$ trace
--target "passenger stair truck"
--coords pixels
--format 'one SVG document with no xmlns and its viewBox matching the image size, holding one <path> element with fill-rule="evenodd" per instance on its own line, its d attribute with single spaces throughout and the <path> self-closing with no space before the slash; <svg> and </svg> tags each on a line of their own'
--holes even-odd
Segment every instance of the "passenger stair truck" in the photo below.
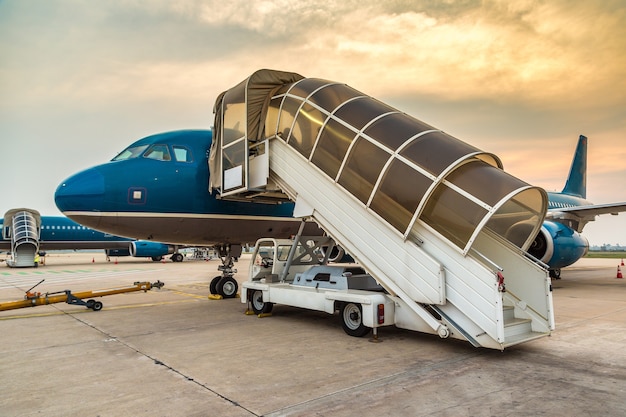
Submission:
<svg viewBox="0 0 626 417">
<path fill-rule="evenodd" d="M 280 71 L 260 70 L 218 97 L 215 106 L 214 140 L 210 156 L 210 190 L 217 189 L 223 199 L 277 203 L 288 200 L 295 201 L 294 217 L 313 220 L 366 270 L 396 300 L 395 309 L 406 309 L 401 327 L 469 341 L 472 345 L 500 349 L 547 335 L 555 328 L 550 282 L 546 268 L 531 260 L 526 252 L 542 224 L 547 209 L 547 196 L 544 190 L 530 185 L 504 172 L 498 156 L 482 151 L 358 91 L 344 84 Z M 263 296 L 270 303 L 269 284 Z M 241 300 L 247 299 L 248 282 Z"/>
<path fill-rule="evenodd" d="M 18 209 L 12 209 L 5 213 L 3 224 L 2 238 L 6 240 L 11 240 L 11 250 L 12 258 L 7 259 L 7 265 L 11 267 L 33 267 L 35 258 L 39 248 L 39 244 L 41 225 L 41 217 L 39 212 L 35 210 L 22 208 Z"/>
</svg>

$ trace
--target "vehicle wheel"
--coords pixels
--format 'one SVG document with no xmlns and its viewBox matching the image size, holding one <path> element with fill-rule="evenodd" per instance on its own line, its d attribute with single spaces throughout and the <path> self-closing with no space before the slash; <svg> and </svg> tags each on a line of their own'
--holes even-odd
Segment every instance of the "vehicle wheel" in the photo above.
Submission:
<svg viewBox="0 0 626 417">
<path fill-rule="evenodd" d="M 217 284 L 222 278 L 222 276 L 215 276 L 211 281 L 209 287 L 211 295 L 212 294 L 218 294 L 217 289 Z"/>
<path fill-rule="evenodd" d="M 103 306 L 102 302 L 98 301 L 95 301 L 92 307 L 93 311 L 100 311 L 103 307 Z"/>
<path fill-rule="evenodd" d="M 550 269 L 549 272 L 549 276 L 552 278 L 556 279 L 560 279 L 561 277 L 561 269 Z"/>
<path fill-rule="evenodd" d="M 342 325 L 344 331 L 349 335 L 355 337 L 362 337 L 368 334 L 371 329 L 363 325 L 362 314 L 362 308 L 360 304 L 350 303 L 345 303 L 341 311 Z"/>
<path fill-rule="evenodd" d="M 237 292 L 238 288 L 238 283 L 234 278 L 230 277 L 224 277 L 217 282 L 216 288 L 217 294 L 221 295 L 224 298 L 232 298 L 236 297 Z"/>
<path fill-rule="evenodd" d="M 183 260 L 183 255 L 180 253 L 174 253 L 171 258 L 173 262 L 182 262 Z"/>
<path fill-rule="evenodd" d="M 263 314 L 267 314 L 271 312 L 273 308 L 273 303 L 267 303 L 263 301 L 263 292 L 259 290 L 255 290 L 250 296 L 250 301 L 252 309 L 256 315 Z"/>
<path fill-rule="evenodd" d="M 90 309 L 93 309 L 93 307 L 96 301 L 92 299 L 91 299 L 86 302 L 86 307 Z"/>
<path fill-rule="evenodd" d="M 151 261 L 158 262 L 162 260 L 162 256 L 154 256 L 150 258 L 153 260 Z"/>
</svg>

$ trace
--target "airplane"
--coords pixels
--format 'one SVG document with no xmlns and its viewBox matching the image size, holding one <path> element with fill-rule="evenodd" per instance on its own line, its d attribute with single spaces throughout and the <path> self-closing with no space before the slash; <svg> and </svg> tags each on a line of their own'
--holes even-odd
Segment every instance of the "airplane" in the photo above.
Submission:
<svg viewBox="0 0 626 417">
<path fill-rule="evenodd" d="M 626 202 L 595 205 L 586 199 L 586 182 L 588 137 L 580 134 L 565 186 L 561 192 L 548 192 L 548 212 L 539 233 L 535 239 L 529 250 L 530 254 L 548 266 L 551 278 L 561 279 L 561 268 L 571 265 L 587 254 L 589 247 L 589 242 L 581 233 L 588 222 L 593 221 L 597 215 L 608 214 L 616 215 L 620 212 L 626 211 Z"/>
<path fill-rule="evenodd" d="M 237 284 L 231 279 L 234 272 L 232 260 L 241 254 L 241 244 L 254 242 L 259 237 L 287 238 L 296 234 L 300 220 L 293 218 L 294 203 L 265 204 L 222 200 L 216 192 L 209 192 L 209 177 L 208 154 L 212 139 L 212 130 L 180 130 L 151 135 L 134 142 L 108 162 L 82 171 L 68 178 L 59 185 L 55 193 L 55 203 L 63 214 L 81 224 L 113 234 L 151 241 L 164 241 L 190 245 L 213 246 L 220 252 L 223 276 L 216 276 L 211 283 L 211 292 L 217 291 L 217 283 L 231 277 L 230 288 Z M 581 234 L 583 227 L 597 215 L 625 211 L 626 203 L 594 205 L 586 199 L 586 172 L 587 138 L 581 134 L 565 187 L 561 192 L 548 192 L 549 199 L 547 216 L 528 253 L 547 268 L 552 278 L 560 278 L 562 268 L 571 265 L 587 253 L 589 244 L 586 238 Z M 315 224 L 308 224 L 304 234 L 317 235 L 324 233 Z"/>
<path fill-rule="evenodd" d="M 38 247 L 39 252 L 62 250 L 80 250 L 103 249 L 108 257 L 114 256 L 118 257 L 129 256 L 150 258 L 154 261 L 161 261 L 165 255 L 172 254 L 171 258 L 172 262 L 182 262 L 183 254 L 179 253 L 177 245 L 172 245 L 117 236 L 95 230 L 79 224 L 64 216 L 40 216 L 36 210 L 24 209 L 15 209 L 7 212 L 4 219 L 0 217 L 0 227 L 3 232 L 0 241 L 0 251 L 12 251 L 10 226 L 4 227 L 5 222 L 9 224 L 13 214 L 25 211 L 32 214 L 34 219 L 39 219 L 38 232 L 39 232 Z"/>
<path fill-rule="evenodd" d="M 211 279 L 210 292 L 228 298 L 235 297 L 238 285 L 233 276 L 237 272 L 233 263 L 241 256 L 243 244 L 253 243 L 260 237 L 289 238 L 298 232 L 301 220 L 293 217 L 294 204 L 290 202 L 271 204 L 230 201 L 219 199 L 216 192 L 209 192 L 209 176 L 208 155 L 212 140 L 212 130 L 181 130 L 152 135 L 136 141 L 108 162 L 79 172 L 61 183 L 55 193 L 55 203 L 64 215 L 87 227 L 113 234 L 148 241 L 164 241 L 182 245 L 213 247 L 219 255 L 222 264 L 217 269 L 223 273 Z M 309 221 L 304 228 L 304 234 L 319 236 L 324 232 L 315 224 Z M 332 255 L 337 257 L 345 255 L 337 250 Z"/>
</svg>

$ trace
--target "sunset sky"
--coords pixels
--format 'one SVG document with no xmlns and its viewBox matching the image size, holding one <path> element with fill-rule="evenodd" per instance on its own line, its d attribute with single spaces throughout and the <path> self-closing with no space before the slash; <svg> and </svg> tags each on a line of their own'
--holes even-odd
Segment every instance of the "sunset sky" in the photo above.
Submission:
<svg viewBox="0 0 626 417">
<path fill-rule="evenodd" d="M 0 133 L 2 148 L 0 215 L 13 207 L 31 207 L 46 215 L 57 215 L 53 192 L 64 179 L 82 169 L 108 160 L 133 141 L 153 133 L 186 128 L 211 128 L 212 112 L 215 97 L 261 67 L 296 72 L 304 76 L 341 81 L 483 150 L 499 155 L 507 172 L 550 191 L 562 190 L 579 134 L 589 136 L 587 198 L 595 203 L 626 201 L 626 3 L 622 1 L 593 2 L 578 0 L 448 1 L 308 0 L 292 1 L 110 0 L 103 3 L 85 0 L 0 0 Z M 618 216 L 601 216 L 583 230 L 592 245 L 626 243 L 626 212 Z"/>
</svg>

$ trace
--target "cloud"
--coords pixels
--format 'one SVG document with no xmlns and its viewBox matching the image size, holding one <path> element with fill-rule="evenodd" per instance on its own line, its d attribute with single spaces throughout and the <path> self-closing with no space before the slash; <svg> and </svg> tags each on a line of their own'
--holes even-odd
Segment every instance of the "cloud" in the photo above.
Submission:
<svg viewBox="0 0 626 417">
<path fill-rule="evenodd" d="M 346 83 L 482 149 L 499 154 L 508 172 L 553 190 L 562 187 L 577 136 L 585 133 L 590 139 L 590 176 L 608 180 L 619 189 L 597 185 L 598 201 L 611 201 L 614 195 L 626 195 L 626 189 L 617 178 L 625 176 L 620 164 L 626 157 L 620 146 L 626 135 L 626 7 L 622 1 L 456 0 L 388 0 L 313 0 L 289 1 L 113 0 L 96 4 L 86 0 L 63 0 L 48 2 L 0 1 L 0 129 L 0 134 L 22 144 L 34 143 L 42 138 L 71 146 L 73 153 L 89 151 L 93 161 L 106 159 L 134 138 L 167 129 L 211 126 L 214 97 L 260 68 L 273 68 Z M 82 161 L 72 158 L 64 163 L 64 177 Z"/>
</svg>

